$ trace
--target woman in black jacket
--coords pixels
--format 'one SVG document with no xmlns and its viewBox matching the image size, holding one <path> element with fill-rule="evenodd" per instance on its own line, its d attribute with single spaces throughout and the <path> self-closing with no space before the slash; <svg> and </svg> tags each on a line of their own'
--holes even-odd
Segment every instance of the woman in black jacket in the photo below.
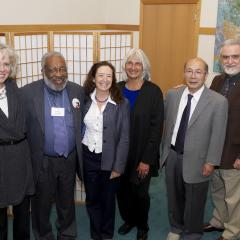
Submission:
<svg viewBox="0 0 240 240">
<path fill-rule="evenodd" d="M 149 187 L 151 177 L 156 175 L 158 170 L 159 152 L 160 143 L 162 135 L 164 116 L 164 109 L 163 98 L 161 90 L 158 86 L 151 82 L 149 60 L 141 49 L 131 49 L 127 54 L 123 63 L 123 77 L 124 81 L 120 82 L 119 86 L 122 91 L 124 96 L 129 100 L 131 106 L 130 127 L 130 144 L 127 165 L 124 173 L 121 177 L 120 187 L 118 193 L 118 203 L 121 216 L 125 223 L 119 228 L 118 233 L 122 235 L 127 234 L 135 225 L 137 228 L 137 240 L 143 240 L 147 239 L 149 227 L 148 224 L 148 214 L 150 206 Z"/>
<path fill-rule="evenodd" d="M 34 190 L 31 163 L 28 145 L 26 139 L 24 110 L 22 102 L 16 82 L 14 79 L 16 74 L 17 62 L 17 56 L 14 50 L 5 45 L 0 44 L 0 240 L 7 240 L 7 207 L 12 204 L 14 217 L 13 224 L 13 240 L 30 240 L 30 234 L 29 203 L 29 195 L 33 194 Z"/>
</svg>

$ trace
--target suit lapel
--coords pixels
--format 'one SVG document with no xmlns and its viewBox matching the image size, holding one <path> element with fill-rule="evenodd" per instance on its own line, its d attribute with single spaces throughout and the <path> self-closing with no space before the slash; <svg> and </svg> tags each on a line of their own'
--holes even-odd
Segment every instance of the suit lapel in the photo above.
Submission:
<svg viewBox="0 0 240 240">
<path fill-rule="evenodd" d="M 71 107 L 71 109 L 73 113 L 74 125 L 76 130 L 80 128 L 78 127 L 82 125 L 81 124 L 81 113 L 80 109 L 82 107 L 84 107 L 80 105 L 80 108 L 76 108 L 75 109 L 72 102 L 74 98 L 77 98 L 77 96 L 75 92 L 73 87 L 69 86 L 71 85 L 69 84 L 68 83 L 66 87 L 69 99 L 69 103 Z M 78 99 L 79 101 L 80 103 L 80 99 Z M 79 124 L 79 126 L 77 125 Z"/>
<path fill-rule="evenodd" d="M 193 124 L 204 109 L 208 104 L 209 102 L 208 90 L 209 91 L 205 86 L 201 96 L 200 97 L 200 98 L 194 111 L 188 125 L 188 128 Z"/>
<path fill-rule="evenodd" d="M 168 109 L 172 109 L 172 112 L 170 112 L 174 115 L 172 117 L 173 121 L 171 125 L 172 130 L 173 130 L 175 125 L 178 113 L 178 110 L 181 99 L 183 92 L 185 89 L 185 87 L 183 88 L 176 92 L 177 93 L 173 96 L 175 96 L 172 103 L 174 105 Z"/>
<path fill-rule="evenodd" d="M 34 101 L 34 105 L 37 117 L 39 121 L 42 130 L 44 133 L 44 87 L 43 80 L 42 80 L 36 90 L 37 91 L 33 91 L 34 96 L 33 101 Z"/>
</svg>

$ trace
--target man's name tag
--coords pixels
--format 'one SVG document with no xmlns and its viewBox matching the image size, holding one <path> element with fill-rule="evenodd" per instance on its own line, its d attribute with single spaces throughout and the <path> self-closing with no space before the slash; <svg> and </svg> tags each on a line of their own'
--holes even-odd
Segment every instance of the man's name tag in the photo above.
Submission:
<svg viewBox="0 0 240 240">
<path fill-rule="evenodd" d="M 51 109 L 51 116 L 53 116 L 64 117 L 65 115 L 65 108 L 61 108 L 53 107 Z"/>
</svg>

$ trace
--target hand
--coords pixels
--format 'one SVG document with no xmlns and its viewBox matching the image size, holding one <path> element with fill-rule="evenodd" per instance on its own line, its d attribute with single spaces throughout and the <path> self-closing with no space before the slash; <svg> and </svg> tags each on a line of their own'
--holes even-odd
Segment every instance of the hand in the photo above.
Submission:
<svg viewBox="0 0 240 240">
<path fill-rule="evenodd" d="M 240 159 L 238 158 L 237 158 L 234 163 L 233 166 L 235 169 L 240 170 Z"/>
<path fill-rule="evenodd" d="M 205 163 L 203 167 L 202 175 L 206 177 L 210 176 L 213 172 L 214 170 L 214 165 L 213 165 L 206 163 Z"/>
<path fill-rule="evenodd" d="M 115 171 L 112 171 L 110 177 L 110 179 L 113 179 L 119 177 L 121 174 Z"/>
<path fill-rule="evenodd" d="M 150 167 L 149 164 L 148 164 L 141 162 L 140 162 L 137 168 L 138 174 L 138 175 L 140 178 L 144 178 L 148 175 Z"/>
<path fill-rule="evenodd" d="M 172 88 L 177 89 L 181 87 L 186 86 L 186 84 L 180 84 L 175 86 Z"/>
</svg>

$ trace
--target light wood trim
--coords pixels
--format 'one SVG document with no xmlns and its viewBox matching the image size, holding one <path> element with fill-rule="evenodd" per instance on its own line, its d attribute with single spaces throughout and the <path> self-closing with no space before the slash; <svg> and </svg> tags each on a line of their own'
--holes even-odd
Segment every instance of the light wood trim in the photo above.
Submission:
<svg viewBox="0 0 240 240">
<path fill-rule="evenodd" d="M 117 35 L 115 34 L 120 35 L 131 34 L 131 32 L 126 32 L 128 31 L 124 32 L 116 32 L 118 33 L 114 32 L 101 32 L 100 35 Z"/>
<path fill-rule="evenodd" d="M 133 32 L 130 33 L 131 37 L 131 44 L 130 42 L 132 48 L 133 46 Z"/>
<path fill-rule="evenodd" d="M 120 30 L 135 31 L 139 31 L 139 25 L 132 25 L 112 24 L 45 24 L 39 25 L 41 24 L 37 25 L 0 25 L 0 32 L 21 32 L 44 31 L 69 31 L 90 30 Z"/>
<path fill-rule="evenodd" d="M 51 30 L 48 34 L 48 49 L 49 51 L 53 51 L 54 49 L 54 34 Z"/>
<path fill-rule="evenodd" d="M 12 32 L 9 33 L 10 38 L 9 39 L 9 43 L 8 44 L 14 48 L 15 46 L 14 37 L 14 33 Z"/>
<path fill-rule="evenodd" d="M 118 30 L 133 31 L 139 31 L 139 25 L 128 25 L 112 24 L 106 24 L 105 27 L 106 25 L 106 30 Z M 105 29 L 100 29 L 103 30 Z"/>
<path fill-rule="evenodd" d="M 60 34 L 67 35 L 93 35 L 93 32 L 71 32 L 61 31 L 57 31 L 52 33 L 55 35 L 62 35 Z"/>
<path fill-rule="evenodd" d="M 216 28 L 199 28 L 199 35 L 215 35 L 216 33 Z"/>
<path fill-rule="evenodd" d="M 47 36 L 48 32 L 36 32 L 36 29 L 35 32 L 25 32 L 27 31 L 21 32 L 14 32 L 14 36 L 18 36 L 33 35 L 42 35 L 46 34 Z"/>
<path fill-rule="evenodd" d="M 100 33 L 96 33 L 96 32 L 92 34 L 94 35 L 93 42 L 93 62 L 97 62 L 98 59 L 100 59 L 100 35 L 101 37 Z"/>
<path fill-rule="evenodd" d="M 143 37 L 142 36 L 143 30 L 144 20 L 143 22 L 144 10 L 144 4 L 142 0 L 141 0 L 140 7 L 140 22 L 139 37 L 139 47 L 142 48 L 142 41 Z"/>
<path fill-rule="evenodd" d="M 197 56 L 198 46 L 198 41 L 199 37 L 198 37 L 200 26 L 200 21 L 201 5 L 201 0 L 198 0 L 196 3 L 195 21 L 194 37 L 194 51 Z"/>
<path fill-rule="evenodd" d="M 195 4 L 200 0 L 183 0 L 185 1 L 181 0 L 141 0 L 142 3 L 146 5 L 149 4 Z"/>
<path fill-rule="evenodd" d="M 9 45 L 11 45 L 11 34 L 10 33 L 6 33 L 4 34 L 6 39 L 6 43 Z"/>
</svg>

